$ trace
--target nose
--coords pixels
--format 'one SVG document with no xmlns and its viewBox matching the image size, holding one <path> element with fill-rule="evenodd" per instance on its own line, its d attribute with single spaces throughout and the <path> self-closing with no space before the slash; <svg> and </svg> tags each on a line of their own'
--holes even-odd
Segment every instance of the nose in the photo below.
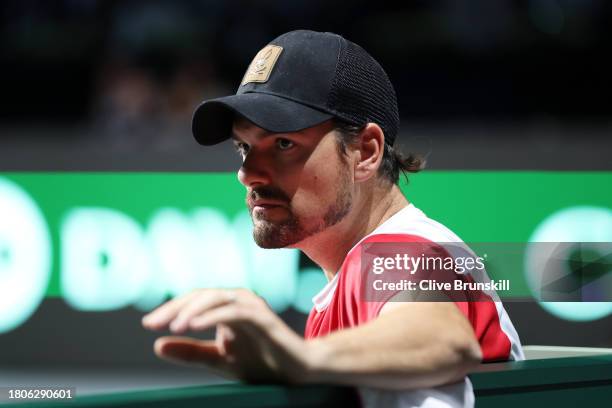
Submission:
<svg viewBox="0 0 612 408">
<path fill-rule="evenodd" d="M 252 150 L 248 152 L 238 172 L 238 180 L 246 187 L 251 187 L 261 185 L 267 185 L 271 183 L 270 171 L 270 167 L 266 162 L 266 158 Z"/>
</svg>

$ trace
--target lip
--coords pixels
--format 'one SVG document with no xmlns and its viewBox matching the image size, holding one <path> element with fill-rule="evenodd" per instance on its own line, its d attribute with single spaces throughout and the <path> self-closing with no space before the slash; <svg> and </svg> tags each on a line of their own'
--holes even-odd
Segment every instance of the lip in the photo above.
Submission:
<svg viewBox="0 0 612 408">
<path fill-rule="evenodd" d="M 267 212 L 276 209 L 283 208 L 283 207 L 276 205 L 261 205 L 263 206 L 256 205 L 258 206 L 254 206 L 252 211 L 255 213 L 256 212 Z"/>
<path fill-rule="evenodd" d="M 286 206 L 285 204 L 278 201 L 262 200 L 255 200 L 250 202 L 251 211 L 254 213 L 268 213 L 268 211 L 273 211 L 276 209 L 285 208 Z"/>
<path fill-rule="evenodd" d="M 251 206 L 254 207 L 264 207 L 262 208 L 275 207 L 284 206 L 284 203 L 278 201 L 266 200 L 254 200 L 252 201 L 251 202 Z"/>
</svg>

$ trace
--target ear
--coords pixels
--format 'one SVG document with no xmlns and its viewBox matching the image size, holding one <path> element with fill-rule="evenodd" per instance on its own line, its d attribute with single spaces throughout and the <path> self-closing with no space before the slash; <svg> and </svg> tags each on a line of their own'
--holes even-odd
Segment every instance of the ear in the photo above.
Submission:
<svg viewBox="0 0 612 408">
<path fill-rule="evenodd" d="M 374 123 L 368 123 L 363 129 L 360 134 L 358 144 L 356 147 L 360 154 L 358 160 L 355 164 L 355 172 L 354 177 L 356 182 L 364 182 L 376 176 L 382 160 L 384 152 L 384 134 L 380 126 Z"/>
</svg>

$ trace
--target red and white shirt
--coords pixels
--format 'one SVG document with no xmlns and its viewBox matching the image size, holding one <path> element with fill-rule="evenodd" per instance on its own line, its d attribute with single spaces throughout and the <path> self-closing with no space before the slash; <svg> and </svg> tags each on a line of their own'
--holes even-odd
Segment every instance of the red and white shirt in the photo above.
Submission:
<svg viewBox="0 0 612 408">
<path fill-rule="evenodd" d="M 435 243 L 463 243 L 461 239 L 446 227 L 428 217 L 413 205 L 409 204 L 382 224 L 371 233 L 360 240 L 348 253 L 340 269 L 333 279 L 313 298 L 314 307 L 310 313 L 306 324 L 305 335 L 307 339 L 324 336 L 336 330 L 343 329 L 363 324 L 377 317 L 386 302 L 380 301 L 365 301 L 360 291 L 362 281 L 361 262 L 361 248 L 364 243 L 379 242 L 407 243 L 412 242 L 427 241 Z M 494 292 L 480 293 L 491 301 L 467 302 L 454 302 L 469 321 L 480 344 L 483 356 L 483 362 L 517 360 L 524 359 L 519 337 L 502 304 Z M 471 384 L 467 376 L 463 382 L 427 389 L 403 391 L 395 391 L 360 388 L 359 392 L 364 406 L 405 407 L 468 407 L 474 405 L 474 396 Z"/>
</svg>

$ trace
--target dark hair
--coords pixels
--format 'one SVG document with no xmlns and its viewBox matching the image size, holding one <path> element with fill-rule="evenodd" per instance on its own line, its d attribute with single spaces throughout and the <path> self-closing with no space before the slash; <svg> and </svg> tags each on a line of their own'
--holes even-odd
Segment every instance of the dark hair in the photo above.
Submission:
<svg viewBox="0 0 612 408">
<path fill-rule="evenodd" d="M 385 140 L 383 158 L 381 164 L 378 170 L 378 175 L 392 184 L 398 184 L 400 171 L 408 181 L 408 173 L 416 173 L 423 169 L 425 165 L 425 160 L 418 155 L 410 153 L 405 157 L 398 148 L 389 145 Z M 333 119 L 334 129 L 336 131 L 339 151 L 341 155 L 345 155 L 347 146 L 354 144 L 358 136 L 365 126 L 357 126 L 339 119 Z"/>
</svg>

